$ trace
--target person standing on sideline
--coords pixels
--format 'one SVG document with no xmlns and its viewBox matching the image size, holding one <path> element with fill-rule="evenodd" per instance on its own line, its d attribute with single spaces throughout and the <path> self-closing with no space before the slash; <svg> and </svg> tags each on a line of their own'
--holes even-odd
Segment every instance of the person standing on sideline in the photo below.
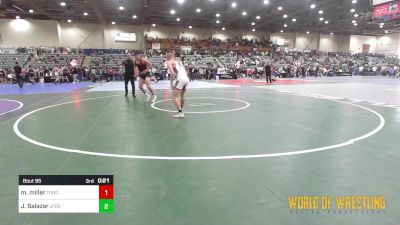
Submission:
<svg viewBox="0 0 400 225">
<path fill-rule="evenodd" d="M 271 72 L 271 67 L 268 63 L 265 67 L 266 82 L 268 83 L 272 83 Z"/>
<path fill-rule="evenodd" d="M 21 74 L 22 74 L 22 69 L 18 62 L 16 62 L 14 67 L 14 71 L 16 76 L 17 82 L 20 88 L 23 88 L 24 80 L 24 79 Z"/>
<path fill-rule="evenodd" d="M 132 96 L 135 97 L 136 97 L 135 92 L 135 85 L 134 80 L 135 82 L 134 73 L 134 65 L 133 58 L 131 54 L 132 53 L 127 53 L 127 57 L 125 61 L 124 60 L 123 65 L 125 68 L 124 80 L 125 84 L 125 97 L 129 96 L 128 95 L 128 83 L 131 82 L 132 90 Z"/>
</svg>

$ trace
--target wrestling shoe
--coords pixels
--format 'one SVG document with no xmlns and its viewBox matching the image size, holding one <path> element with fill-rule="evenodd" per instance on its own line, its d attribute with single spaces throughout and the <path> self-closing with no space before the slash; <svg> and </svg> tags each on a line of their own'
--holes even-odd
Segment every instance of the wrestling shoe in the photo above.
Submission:
<svg viewBox="0 0 400 225">
<path fill-rule="evenodd" d="M 147 98 L 146 102 L 149 102 L 151 97 L 149 94 L 146 94 Z"/>
<path fill-rule="evenodd" d="M 152 103 L 155 103 L 157 99 L 157 96 L 155 95 L 153 95 Z"/>
<path fill-rule="evenodd" d="M 185 118 L 185 116 L 183 112 L 182 113 L 178 113 L 178 114 L 173 116 L 173 118 Z"/>
</svg>

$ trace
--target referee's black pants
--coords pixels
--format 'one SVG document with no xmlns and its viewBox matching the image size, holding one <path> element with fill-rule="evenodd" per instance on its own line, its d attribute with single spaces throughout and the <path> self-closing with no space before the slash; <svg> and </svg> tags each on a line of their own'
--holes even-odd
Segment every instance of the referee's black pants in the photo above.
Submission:
<svg viewBox="0 0 400 225">
<path fill-rule="evenodd" d="M 132 94 L 135 95 L 135 80 L 133 75 L 126 75 L 124 76 L 125 88 L 125 93 L 127 96 L 128 92 L 128 83 L 131 82 L 132 90 Z"/>
<path fill-rule="evenodd" d="M 20 88 L 22 88 L 24 83 L 24 77 L 18 74 L 17 73 L 16 78 L 17 82 Z"/>
<path fill-rule="evenodd" d="M 267 84 L 268 83 L 272 83 L 272 79 L 271 74 L 267 74 L 266 77 Z"/>
</svg>

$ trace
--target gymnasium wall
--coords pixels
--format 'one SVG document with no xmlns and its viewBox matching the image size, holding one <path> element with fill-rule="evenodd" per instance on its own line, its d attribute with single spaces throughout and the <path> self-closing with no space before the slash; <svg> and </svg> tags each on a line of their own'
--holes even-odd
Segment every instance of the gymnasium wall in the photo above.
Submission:
<svg viewBox="0 0 400 225">
<path fill-rule="evenodd" d="M 379 37 L 377 37 L 376 52 L 379 53 L 395 55 L 399 55 L 400 48 L 399 43 L 400 40 L 399 33 L 392 33 L 394 34 L 390 34 Z"/>
<path fill-rule="evenodd" d="M 143 39 L 143 26 L 117 25 L 94 24 L 82 23 L 73 23 L 59 22 L 58 25 L 58 29 L 57 31 L 59 39 L 59 46 L 69 47 L 74 48 L 80 47 L 81 48 L 102 48 L 106 49 L 110 48 L 117 49 L 142 49 L 144 44 Z M 137 42 L 115 42 L 114 38 L 116 33 L 136 33 Z"/>
<path fill-rule="evenodd" d="M 335 35 L 325 34 L 320 34 L 320 40 L 319 49 L 320 51 L 331 52 L 344 52 L 349 51 L 350 47 L 350 36 Z"/>
<path fill-rule="evenodd" d="M 377 37 L 376 36 L 356 35 L 352 35 L 350 38 L 350 51 L 355 53 L 359 53 L 363 51 L 363 45 L 365 44 L 370 45 L 370 53 L 378 53 L 390 55 L 395 55 L 400 56 L 400 34 L 398 33 L 392 33 L 394 34 L 389 34 Z"/>
<path fill-rule="evenodd" d="M 318 41 L 319 35 L 317 34 L 296 33 L 295 45 L 294 48 L 298 50 L 302 50 L 307 49 L 314 50 L 318 49 Z"/>
<path fill-rule="evenodd" d="M 304 33 L 287 33 L 274 33 L 270 36 L 272 41 L 274 42 L 278 39 L 289 39 L 291 43 L 288 47 L 288 49 L 304 50 L 305 49 L 325 51 L 332 52 L 345 52 L 349 51 L 350 43 L 350 36 L 333 35 L 312 33 L 308 34 Z"/>
<path fill-rule="evenodd" d="M 355 53 L 359 53 L 363 51 L 363 45 L 369 45 L 370 47 L 369 53 L 378 53 L 390 55 L 400 55 L 400 37 L 399 33 L 391 33 L 393 34 L 389 34 L 377 37 L 376 36 L 356 35 L 352 35 L 350 38 L 350 51 Z"/>
<path fill-rule="evenodd" d="M 96 48 L 99 46 L 103 46 L 104 40 L 103 26 L 94 26 L 91 24 L 87 24 L 65 23 L 59 23 L 58 28 L 59 46 L 74 47 L 79 46 L 82 48 Z"/>
<path fill-rule="evenodd" d="M 370 47 L 370 53 L 376 53 L 377 49 L 377 37 L 373 36 L 359 35 L 351 35 L 350 38 L 350 48 L 349 50 L 354 53 L 359 53 L 363 52 L 363 45 L 369 45 Z"/>
<path fill-rule="evenodd" d="M 361 35 L 344 36 L 324 34 L 286 33 L 252 32 L 248 30 L 231 30 L 227 29 L 226 31 L 203 28 L 196 28 L 159 26 L 155 27 L 140 25 L 116 25 L 106 24 L 70 23 L 54 21 L 30 20 L 20 20 L 0 19 L 0 47 L 6 48 L 11 47 L 29 47 L 52 46 L 59 46 L 75 48 L 115 48 L 144 49 L 144 34 L 150 37 L 171 38 L 184 37 L 202 39 L 212 37 L 224 40 L 235 37 L 250 38 L 269 38 L 273 41 L 279 38 L 288 39 L 292 42 L 288 48 L 300 50 L 309 49 L 314 49 L 322 51 L 341 52 L 362 52 L 362 48 L 363 44 L 369 44 L 371 53 L 395 54 L 400 55 L 400 37 L 399 33 L 390 34 L 378 37 Z M 136 33 L 137 42 L 132 43 L 119 43 L 114 41 L 114 35 L 121 32 L 126 33 Z"/>
<path fill-rule="evenodd" d="M 0 19 L 0 33 L 1 37 L 0 42 L 0 46 L 5 48 L 10 47 L 40 46 L 58 46 L 59 42 L 57 32 L 57 21 L 41 21 L 37 20 L 33 21 L 29 20 L 20 20 Z"/>
<path fill-rule="evenodd" d="M 32 47 L 49 46 L 53 47 L 60 46 L 74 48 L 102 48 L 106 49 L 110 48 L 121 49 L 127 48 L 134 49 L 140 49 L 144 48 L 143 33 L 143 26 L 117 25 L 92 24 L 82 23 L 70 23 L 54 21 L 30 20 L 16 20 L 0 19 L 0 33 L 1 37 L 0 46 L 4 48 L 11 47 Z M 136 33 L 137 42 L 115 42 L 114 37 L 116 33 Z"/>
</svg>

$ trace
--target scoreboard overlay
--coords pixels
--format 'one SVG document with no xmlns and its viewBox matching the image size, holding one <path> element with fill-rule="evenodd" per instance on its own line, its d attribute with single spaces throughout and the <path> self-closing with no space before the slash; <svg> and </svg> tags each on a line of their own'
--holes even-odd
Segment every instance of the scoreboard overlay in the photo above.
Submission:
<svg viewBox="0 0 400 225">
<path fill-rule="evenodd" d="M 114 186 L 113 175 L 20 175 L 18 192 L 19 198 L 19 213 L 113 213 L 114 209 Z"/>
</svg>

